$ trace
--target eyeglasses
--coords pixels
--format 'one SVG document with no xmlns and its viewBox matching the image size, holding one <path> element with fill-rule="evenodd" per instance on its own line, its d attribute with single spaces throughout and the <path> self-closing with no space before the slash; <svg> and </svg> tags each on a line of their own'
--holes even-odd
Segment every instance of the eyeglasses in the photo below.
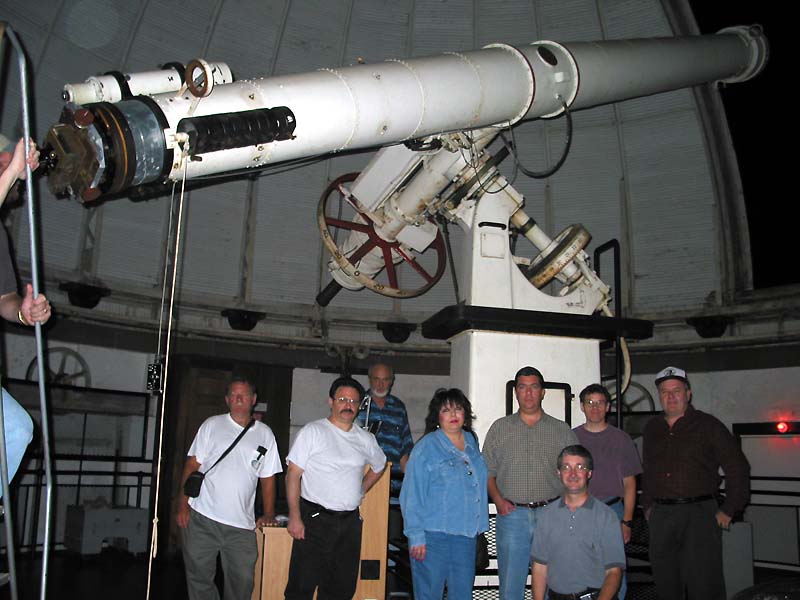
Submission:
<svg viewBox="0 0 800 600">
<path fill-rule="evenodd" d="M 594 407 L 595 406 L 605 406 L 606 404 L 606 399 L 598 400 L 591 399 L 589 400 L 584 401 L 584 404 Z"/>
<path fill-rule="evenodd" d="M 352 405 L 360 403 L 360 399 L 355 399 L 344 397 L 337 397 L 339 398 L 335 398 L 335 401 L 341 404 L 352 404 Z"/>
<path fill-rule="evenodd" d="M 564 464 L 557 468 L 561 473 L 566 473 L 574 471 L 580 473 L 589 471 L 589 467 L 584 464 L 571 465 L 567 464 Z"/>
</svg>

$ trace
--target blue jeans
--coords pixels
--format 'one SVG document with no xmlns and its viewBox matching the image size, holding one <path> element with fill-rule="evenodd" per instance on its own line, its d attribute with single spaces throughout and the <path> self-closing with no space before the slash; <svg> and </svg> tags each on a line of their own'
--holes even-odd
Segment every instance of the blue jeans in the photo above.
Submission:
<svg viewBox="0 0 800 600">
<path fill-rule="evenodd" d="M 625 600 L 626 595 L 627 585 L 626 570 L 623 570 L 621 582 L 620 587 L 618 593 L 618 600 Z M 622 500 L 620 500 L 609 506 L 616 513 L 621 522 L 623 518 L 624 512 L 624 504 Z"/>
<path fill-rule="evenodd" d="M 533 509 L 519 507 L 505 516 L 497 515 L 495 523 L 499 582 L 500 600 L 523 600 L 525 592 L 526 583 L 530 568 L 531 552 L 537 519 L 540 509 Z"/>
<path fill-rule="evenodd" d="M 425 536 L 426 553 L 423 562 L 411 558 L 414 596 L 415 600 L 441 600 L 446 582 L 448 600 L 471 600 L 474 582 L 476 543 L 475 537 L 471 537 L 426 531 Z"/>
<path fill-rule="evenodd" d="M 33 424 L 29 415 L 4 388 L 2 392 L 3 411 L 8 473 L 9 483 L 18 470 L 26 449 L 33 437 Z M 0 486 L 0 498 L 2 498 L 3 491 Z"/>
</svg>

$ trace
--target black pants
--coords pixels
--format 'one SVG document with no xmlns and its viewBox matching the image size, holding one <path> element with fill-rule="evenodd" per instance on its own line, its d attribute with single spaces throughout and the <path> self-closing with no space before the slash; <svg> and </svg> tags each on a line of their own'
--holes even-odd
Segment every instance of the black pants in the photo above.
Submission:
<svg viewBox="0 0 800 600">
<path fill-rule="evenodd" d="M 301 499 L 300 505 L 301 515 L 305 528 L 305 540 L 294 540 L 292 550 L 287 587 L 285 593 L 285 600 L 311 600 L 315 591 L 318 587 L 318 600 L 350 600 L 355 592 L 358 578 L 362 528 L 362 523 L 358 510 L 345 515 L 337 515 L 324 511 L 319 506 Z"/>
<path fill-rule="evenodd" d="M 688 591 L 688 600 L 726 600 L 722 562 L 722 532 L 715 519 L 718 505 L 715 499 L 701 502 L 676 505 L 654 505 L 649 520 L 650 539 L 649 552 L 657 593 L 660 600 L 683 600 L 685 587 Z"/>
</svg>

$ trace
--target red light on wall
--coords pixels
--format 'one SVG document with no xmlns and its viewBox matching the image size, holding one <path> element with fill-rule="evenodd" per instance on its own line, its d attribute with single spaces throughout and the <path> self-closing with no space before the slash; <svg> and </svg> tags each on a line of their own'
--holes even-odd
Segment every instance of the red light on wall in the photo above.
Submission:
<svg viewBox="0 0 800 600">
<path fill-rule="evenodd" d="M 787 422 L 780 422 L 776 423 L 775 427 L 778 433 L 787 433 L 789 429 L 789 426 Z"/>
</svg>

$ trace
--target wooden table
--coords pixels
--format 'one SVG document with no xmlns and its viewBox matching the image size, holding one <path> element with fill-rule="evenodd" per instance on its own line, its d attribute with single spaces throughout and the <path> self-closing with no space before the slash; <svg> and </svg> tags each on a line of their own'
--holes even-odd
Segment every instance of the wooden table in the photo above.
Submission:
<svg viewBox="0 0 800 600">
<path fill-rule="evenodd" d="M 379 577 L 375 579 L 363 579 L 364 572 L 360 572 L 354 600 L 385 600 L 386 578 L 386 553 L 388 541 L 388 518 L 390 465 L 388 465 L 381 478 L 366 495 L 360 508 L 363 521 L 361 554 L 362 568 L 365 561 L 377 561 L 379 566 Z M 252 600 L 283 600 L 288 576 L 289 565 L 293 541 L 285 527 L 267 527 L 257 530 L 258 557 L 255 570 L 255 582 Z"/>
</svg>

